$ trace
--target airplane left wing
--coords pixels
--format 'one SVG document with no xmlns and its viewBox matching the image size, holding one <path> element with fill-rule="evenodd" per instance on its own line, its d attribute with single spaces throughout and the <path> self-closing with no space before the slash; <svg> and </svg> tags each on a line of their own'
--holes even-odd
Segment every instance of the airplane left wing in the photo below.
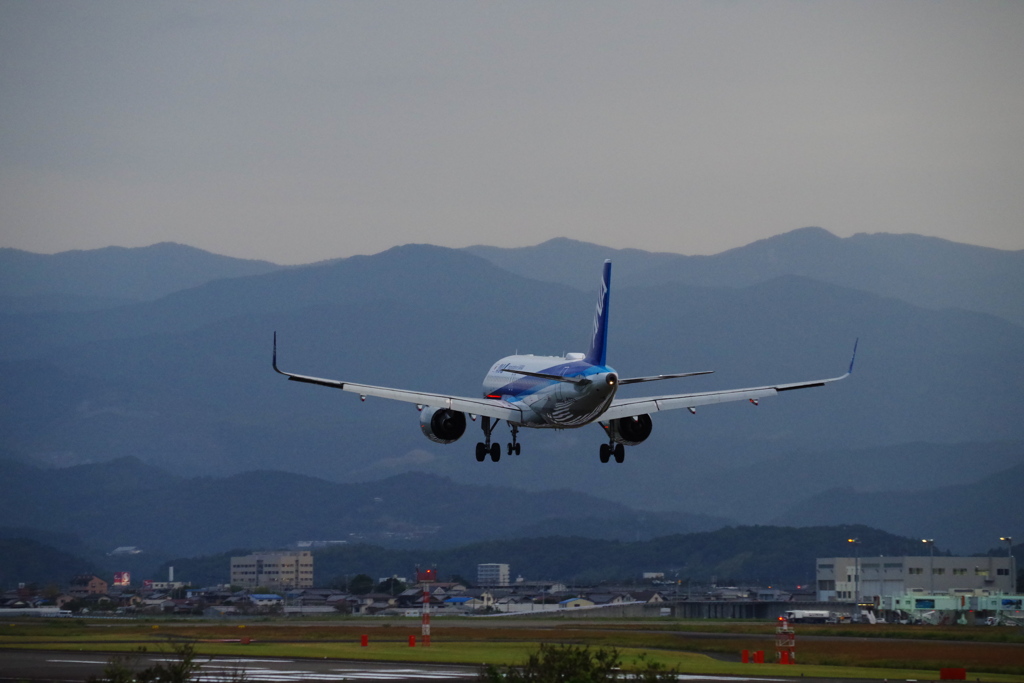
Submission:
<svg viewBox="0 0 1024 683">
<path fill-rule="evenodd" d="M 437 408 L 442 408 L 514 422 L 520 422 L 523 418 L 521 408 L 502 400 L 453 396 L 363 384 L 296 374 L 283 371 L 278 368 L 276 353 L 276 332 L 274 338 L 273 369 L 293 381 L 315 384 L 359 394 L 361 398 L 371 396 Z"/>
<path fill-rule="evenodd" d="M 848 370 L 845 374 L 833 378 L 803 382 L 719 391 L 636 398 L 617 398 L 599 418 L 601 422 L 670 410 L 686 408 L 693 409 L 699 406 L 742 400 L 750 400 L 755 402 L 760 398 L 773 396 L 780 392 L 823 386 L 828 383 L 840 381 L 852 374 L 856 354 L 857 342 L 855 342 L 853 354 Z"/>
</svg>

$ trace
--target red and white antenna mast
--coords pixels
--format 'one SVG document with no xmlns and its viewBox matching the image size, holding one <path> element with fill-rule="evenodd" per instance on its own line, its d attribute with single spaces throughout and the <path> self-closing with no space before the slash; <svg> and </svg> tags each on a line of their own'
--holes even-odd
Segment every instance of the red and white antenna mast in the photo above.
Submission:
<svg viewBox="0 0 1024 683">
<path fill-rule="evenodd" d="M 417 581 L 423 586 L 422 607 L 422 616 L 421 637 L 423 646 L 430 646 L 430 584 L 436 581 L 436 568 L 432 568 L 421 572 L 417 565 L 416 570 Z"/>
<path fill-rule="evenodd" d="M 795 633 L 786 617 L 779 617 L 776 632 L 776 640 L 777 660 L 779 664 L 795 664 Z"/>
</svg>

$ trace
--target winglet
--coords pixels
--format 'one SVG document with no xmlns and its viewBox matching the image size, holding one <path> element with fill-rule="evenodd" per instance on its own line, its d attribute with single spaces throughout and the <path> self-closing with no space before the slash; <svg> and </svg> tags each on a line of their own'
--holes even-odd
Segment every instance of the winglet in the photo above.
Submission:
<svg viewBox="0 0 1024 683">
<path fill-rule="evenodd" d="M 278 368 L 276 357 L 277 357 L 276 350 L 276 329 L 273 335 L 273 348 L 272 365 L 274 370 L 280 374 L 287 375 L 283 372 Z"/>
<path fill-rule="evenodd" d="M 847 374 L 852 374 L 856 357 L 857 349 L 859 342 L 859 338 L 856 338 L 853 353 Z"/>
<path fill-rule="evenodd" d="M 607 338 L 610 291 L 611 261 L 605 260 L 597 305 L 595 313 L 594 326 L 591 344 L 585 358 L 586 362 L 593 365 L 602 366 L 606 365 L 606 342 Z"/>
</svg>

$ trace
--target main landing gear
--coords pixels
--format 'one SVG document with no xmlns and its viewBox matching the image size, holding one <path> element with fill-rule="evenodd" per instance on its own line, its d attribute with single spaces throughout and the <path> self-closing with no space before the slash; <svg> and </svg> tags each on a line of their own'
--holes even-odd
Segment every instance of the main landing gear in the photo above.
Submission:
<svg viewBox="0 0 1024 683">
<path fill-rule="evenodd" d="M 476 460 L 481 463 L 489 456 L 493 462 L 499 462 L 501 455 L 501 448 L 499 443 L 491 443 L 491 436 L 495 427 L 497 426 L 497 420 L 492 424 L 491 418 L 484 416 L 482 418 L 482 429 L 484 433 L 485 441 L 477 443 L 476 448 Z M 517 442 L 518 426 L 510 423 L 512 440 L 507 446 L 507 455 L 519 455 L 521 451 L 521 445 Z"/>
<path fill-rule="evenodd" d="M 600 459 L 602 463 L 607 463 L 612 456 L 618 464 L 624 462 L 625 452 L 624 445 L 620 443 L 610 442 L 609 443 L 600 445 Z"/>
<path fill-rule="evenodd" d="M 488 416 L 482 416 L 482 429 L 484 433 L 484 442 L 477 443 L 476 448 L 476 460 L 481 463 L 489 456 L 493 462 L 499 462 L 501 455 L 501 448 L 499 443 L 491 443 L 491 436 L 495 427 L 497 426 L 498 420 L 493 421 Z M 521 444 L 517 442 L 518 430 L 518 425 L 510 423 L 511 433 L 511 442 L 507 444 L 507 455 L 519 455 L 521 451 Z"/>
<path fill-rule="evenodd" d="M 476 445 L 476 460 L 479 462 L 483 462 L 489 454 L 493 462 L 499 461 L 501 453 L 500 452 L 500 444 L 496 443 L 482 443 L 478 442 Z"/>
<path fill-rule="evenodd" d="M 507 455 L 520 455 L 521 449 L 521 445 L 517 442 L 518 426 L 514 424 L 510 424 L 512 441 L 507 444 Z"/>
</svg>

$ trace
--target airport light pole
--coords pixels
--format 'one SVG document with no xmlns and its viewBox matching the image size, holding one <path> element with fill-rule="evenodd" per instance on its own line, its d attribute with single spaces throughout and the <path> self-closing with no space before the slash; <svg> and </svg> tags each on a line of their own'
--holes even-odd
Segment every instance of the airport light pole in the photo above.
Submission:
<svg viewBox="0 0 1024 683">
<path fill-rule="evenodd" d="M 859 548 L 861 541 L 857 538 L 848 538 L 848 543 L 853 544 L 855 552 L 855 563 L 854 586 L 855 615 L 858 622 L 860 621 L 859 592 Z"/>
<path fill-rule="evenodd" d="M 922 539 L 922 543 L 923 543 L 929 546 L 930 556 L 930 565 L 929 569 L 930 573 L 930 587 L 929 591 L 933 596 L 934 594 L 934 539 Z"/>
<path fill-rule="evenodd" d="M 1014 594 L 1016 591 L 1016 586 L 1017 578 L 1014 569 L 1014 559 L 1012 552 L 1012 537 L 1008 536 L 1003 536 L 999 540 L 1007 543 L 1009 563 L 1010 579 L 1010 594 Z"/>
</svg>

